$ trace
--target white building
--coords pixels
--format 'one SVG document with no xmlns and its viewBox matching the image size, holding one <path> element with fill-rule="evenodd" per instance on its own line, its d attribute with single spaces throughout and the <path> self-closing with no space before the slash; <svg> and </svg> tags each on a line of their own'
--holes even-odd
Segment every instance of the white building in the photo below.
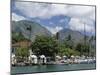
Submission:
<svg viewBox="0 0 100 75">
<path fill-rule="evenodd" d="M 12 54 L 11 61 L 12 65 L 15 65 L 16 63 L 16 61 L 15 54 Z"/>
<path fill-rule="evenodd" d="M 48 61 L 47 60 L 46 58 L 45 55 L 41 55 L 40 58 L 40 64 L 44 64 Z"/>
<path fill-rule="evenodd" d="M 30 55 L 29 58 L 30 63 L 35 64 L 37 64 L 37 56 L 35 55 Z"/>
<path fill-rule="evenodd" d="M 64 55 L 63 58 L 63 60 L 66 60 L 67 58 L 68 57 Z"/>
<path fill-rule="evenodd" d="M 56 63 L 60 63 L 61 57 L 58 55 L 57 54 L 55 61 L 56 59 Z"/>
</svg>

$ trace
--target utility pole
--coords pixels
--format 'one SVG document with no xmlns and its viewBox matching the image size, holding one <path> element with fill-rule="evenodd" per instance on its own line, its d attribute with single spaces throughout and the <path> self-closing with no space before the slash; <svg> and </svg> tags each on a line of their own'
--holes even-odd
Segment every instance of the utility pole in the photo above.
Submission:
<svg viewBox="0 0 100 75">
<path fill-rule="evenodd" d="M 84 25 L 84 47 L 85 45 L 84 49 L 86 49 L 86 31 L 85 22 Z"/>
<path fill-rule="evenodd" d="M 85 28 L 86 30 L 85 23 L 83 23 L 84 25 L 84 44 L 83 45 L 85 50 L 86 48 L 86 32 Z M 82 48 L 81 53 L 83 56 L 83 50 Z"/>
<path fill-rule="evenodd" d="M 58 41 L 59 37 L 59 32 L 57 32 L 56 34 L 56 38 Z"/>
<path fill-rule="evenodd" d="M 29 32 L 29 40 L 31 40 L 31 35 L 32 29 L 30 24 L 27 28 L 27 29 Z"/>
<path fill-rule="evenodd" d="M 28 46 L 30 56 L 32 53 L 32 51 L 30 47 L 31 47 L 30 44 L 31 39 L 31 35 L 32 29 L 30 24 L 26 29 L 28 32 L 29 30 L 29 39 Z M 28 61 L 28 60 L 27 59 L 27 61 Z"/>
</svg>

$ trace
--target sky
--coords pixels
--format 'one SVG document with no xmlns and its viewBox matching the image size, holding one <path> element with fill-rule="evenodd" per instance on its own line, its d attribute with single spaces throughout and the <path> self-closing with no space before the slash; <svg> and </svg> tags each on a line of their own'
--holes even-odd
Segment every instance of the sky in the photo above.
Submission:
<svg viewBox="0 0 100 75">
<path fill-rule="evenodd" d="M 95 21 L 96 23 L 95 18 L 95 6 L 89 6 L 77 5 L 61 4 L 45 3 L 29 2 L 23 2 L 17 1 L 13 1 L 12 4 L 12 19 L 13 21 L 28 20 L 34 21 L 40 24 L 49 30 L 52 34 L 57 34 L 55 33 L 63 29 L 67 29 L 67 28 L 75 31 L 79 31 L 83 32 L 84 31 L 84 27 L 85 27 L 86 33 L 89 34 L 95 34 Z"/>
</svg>

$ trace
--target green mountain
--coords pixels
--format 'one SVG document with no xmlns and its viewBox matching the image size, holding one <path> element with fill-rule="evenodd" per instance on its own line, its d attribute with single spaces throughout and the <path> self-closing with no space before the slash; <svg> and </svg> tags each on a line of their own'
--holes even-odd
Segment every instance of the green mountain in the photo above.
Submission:
<svg viewBox="0 0 100 75">
<path fill-rule="evenodd" d="M 95 53 L 96 49 L 96 40 L 95 35 L 90 36 L 88 35 L 82 34 L 82 33 L 78 31 L 74 31 L 69 29 L 64 29 L 58 32 L 58 40 L 60 40 L 60 42 L 66 42 L 70 45 L 71 44 L 73 44 L 75 48 L 77 45 L 77 44 L 81 43 L 82 45 L 82 43 L 88 45 L 89 47 L 89 51 L 91 54 L 91 55 Z M 65 41 L 68 40 L 70 41 Z"/>
<path fill-rule="evenodd" d="M 70 29 L 65 28 L 67 29 L 64 29 L 58 32 L 59 34 L 59 40 L 63 41 L 65 39 L 69 36 L 70 36 L 72 41 L 75 43 L 84 42 L 84 35 L 77 31 L 74 31 Z"/>
<path fill-rule="evenodd" d="M 38 23 L 31 21 L 26 20 L 23 20 L 19 21 L 12 21 L 12 32 L 15 33 L 22 33 L 22 34 L 24 37 L 29 39 L 30 38 L 33 42 L 34 40 L 37 34 L 38 35 L 42 35 L 51 36 L 51 34 L 46 28 L 42 26 Z M 31 27 L 31 32 L 30 34 L 30 30 L 27 28 Z M 30 35 L 31 35 L 31 36 L 30 37 Z"/>
<path fill-rule="evenodd" d="M 27 39 L 29 39 L 30 37 L 31 41 L 34 41 L 36 36 L 39 35 L 52 36 L 56 36 L 56 38 L 61 42 L 59 43 L 66 42 L 71 46 L 72 44 L 75 48 L 77 45 L 77 44 L 81 43 L 81 44 L 85 42 L 87 45 L 88 43 L 89 48 L 91 52 L 91 54 L 95 53 L 96 49 L 95 51 L 96 47 L 96 42 L 95 44 L 96 40 L 96 39 L 94 35 L 93 36 L 89 36 L 81 33 L 82 32 L 76 31 L 72 31 L 74 30 L 68 29 L 66 28 L 59 31 L 59 33 L 58 31 L 56 35 L 54 35 L 48 30 L 43 26 L 38 23 L 31 21 L 26 20 L 23 20 L 19 21 L 12 21 L 11 28 L 12 26 L 12 42 L 15 43 L 22 40 Z M 31 29 L 31 34 L 30 32 Z"/>
</svg>

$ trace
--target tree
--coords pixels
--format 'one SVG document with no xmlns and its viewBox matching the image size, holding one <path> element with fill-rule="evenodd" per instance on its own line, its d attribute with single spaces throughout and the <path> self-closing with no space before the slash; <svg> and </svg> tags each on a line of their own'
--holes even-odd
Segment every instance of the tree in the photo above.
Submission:
<svg viewBox="0 0 100 75">
<path fill-rule="evenodd" d="M 67 48 L 71 48 L 72 50 L 73 46 L 73 43 L 71 35 L 69 33 L 68 37 L 65 38 L 64 43 Z"/>
<path fill-rule="evenodd" d="M 69 34 L 67 38 L 67 41 L 70 41 L 72 38 L 70 34 Z"/>
<path fill-rule="evenodd" d="M 12 32 L 12 43 L 15 43 L 26 39 L 21 32 Z"/>
<path fill-rule="evenodd" d="M 76 47 L 76 50 L 80 52 L 83 50 L 82 45 L 81 43 L 78 43 Z"/>
<path fill-rule="evenodd" d="M 69 48 L 67 49 L 70 56 L 73 55 L 75 56 L 80 55 L 80 52 L 77 51 Z"/>
<path fill-rule="evenodd" d="M 38 55 L 42 55 L 42 54 L 46 56 L 55 56 L 55 54 L 57 54 L 59 49 L 58 48 L 58 43 L 56 39 L 52 37 L 48 36 L 36 36 L 36 38 L 32 45 L 33 54 L 34 52 L 38 57 Z"/>
<path fill-rule="evenodd" d="M 59 53 L 59 55 L 64 56 L 65 55 L 69 57 L 72 55 L 80 55 L 80 52 L 70 48 L 65 48 L 67 47 L 63 44 L 62 44 L 58 47 L 60 47 L 59 50 L 60 48 Z"/>
<path fill-rule="evenodd" d="M 30 55 L 29 54 L 28 48 L 17 48 L 16 52 L 15 53 L 15 54 L 17 58 L 17 60 L 20 60 L 20 58 L 22 62 L 23 61 L 26 59 L 28 59 L 26 58 Z"/>
<path fill-rule="evenodd" d="M 95 50 L 96 44 L 95 43 L 96 37 L 95 36 L 91 36 L 89 40 L 89 50 L 90 48 L 89 52 L 89 56 L 95 56 Z"/>
<path fill-rule="evenodd" d="M 89 44 L 86 44 L 78 43 L 75 49 L 76 50 L 80 52 L 80 55 L 88 55 L 89 51 Z"/>
</svg>

